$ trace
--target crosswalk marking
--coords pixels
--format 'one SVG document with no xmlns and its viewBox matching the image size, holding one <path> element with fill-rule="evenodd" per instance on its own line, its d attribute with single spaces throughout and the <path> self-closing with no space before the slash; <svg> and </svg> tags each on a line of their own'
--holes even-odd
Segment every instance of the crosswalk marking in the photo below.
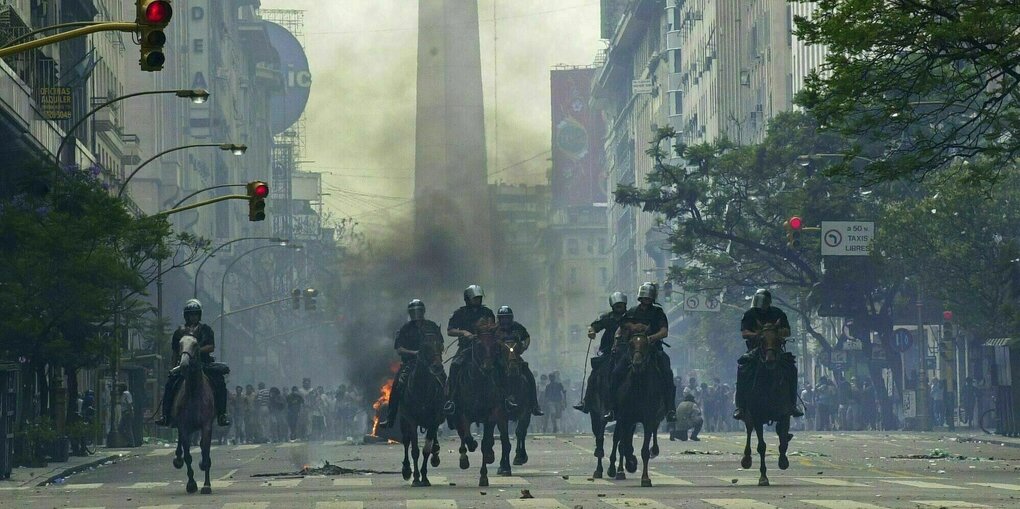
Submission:
<svg viewBox="0 0 1020 509">
<path fill-rule="evenodd" d="M 510 499 L 506 501 L 515 509 L 570 509 L 555 499 L 549 498 L 534 498 L 532 499 Z"/>
<path fill-rule="evenodd" d="M 282 487 L 287 488 L 291 488 L 296 487 L 305 479 L 301 478 L 294 479 L 274 479 L 270 481 L 266 481 L 262 483 L 262 486 Z"/>
<path fill-rule="evenodd" d="M 455 501 L 451 499 L 435 499 L 433 500 L 427 499 L 421 500 L 407 500 L 406 505 L 407 509 L 457 509 L 457 505 Z"/>
<path fill-rule="evenodd" d="M 372 479 L 365 477 L 360 477 L 358 478 L 337 478 L 333 480 L 333 486 L 347 487 L 366 486 L 372 486 Z"/>
<path fill-rule="evenodd" d="M 1020 491 L 1020 485 L 1015 484 L 997 483 L 977 483 L 971 482 L 967 484 L 980 486 L 1001 489 L 1015 491 Z"/>
<path fill-rule="evenodd" d="M 216 489 L 217 488 L 223 488 L 230 487 L 235 481 L 219 480 L 212 480 L 211 483 L 212 488 Z"/>
<path fill-rule="evenodd" d="M 868 487 L 868 485 L 839 479 L 829 478 L 794 478 L 797 480 L 827 486 L 850 487 Z"/>
<path fill-rule="evenodd" d="M 289 442 L 287 443 L 283 443 L 278 445 L 277 447 L 282 448 L 288 448 L 297 447 L 303 445 L 308 445 L 305 443 L 293 442 Z"/>
<path fill-rule="evenodd" d="M 651 499 L 637 498 L 631 498 L 608 498 L 602 499 L 604 502 L 619 509 L 631 509 L 635 507 L 639 507 L 643 509 L 670 509 L 670 507 Z"/>
<path fill-rule="evenodd" d="M 918 488 L 933 489 L 970 489 L 970 488 L 954 486 L 945 484 L 924 481 L 904 480 L 882 480 L 882 482 L 905 485 Z"/>
<path fill-rule="evenodd" d="M 170 484 L 167 482 L 137 482 L 130 485 L 123 486 L 119 486 L 120 489 L 149 489 L 168 486 Z"/>
<path fill-rule="evenodd" d="M 433 475 L 429 477 L 430 483 L 434 485 L 446 485 L 450 482 L 447 477 L 442 475 Z"/>
<path fill-rule="evenodd" d="M 751 499 L 701 499 L 705 502 L 726 509 L 778 509 L 776 506 Z"/>
<path fill-rule="evenodd" d="M 234 447 L 233 450 L 236 451 L 252 450 L 261 447 L 261 444 L 247 444 L 243 445 L 239 445 Z"/>
<path fill-rule="evenodd" d="M 315 503 L 315 509 L 364 509 L 364 504 L 360 501 L 321 501 Z"/>
<path fill-rule="evenodd" d="M 587 480 L 592 478 L 572 476 L 564 480 L 566 483 L 574 485 L 609 485 L 613 484 L 608 480 L 604 479 L 599 479 Z"/>
<path fill-rule="evenodd" d="M 0 486 L 0 491 L 26 490 L 29 489 L 29 486 L 18 486 L 6 487 Z"/>
<path fill-rule="evenodd" d="M 222 509 L 268 509 L 269 505 L 269 502 L 243 502 L 241 503 L 227 503 L 222 506 Z"/>
<path fill-rule="evenodd" d="M 490 486 L 501 486 L 524 485 L 530 484 L 530 482 L 523 478 L 515 476 L 495 476 L 489 478 Z"/>
<path fill-rule="evenodd" d="M 911 502 L 928 506 L 951 509 L 981 509 L 991 507 L 986 505 L 971 502 L 961 501 L 937 500 L 915 500 Z"/>
<path fill-rule="evenodd" d="M 180 504 L 169 504 L 165 505 L 160 505 L 142 506 L 138 509 L 179 509 L 183 506 Z"/>
<path fill-rule="evenodd" d="M 176 452 L 176 448 L 163 448 L 161 449 L 157 449 L 152 451 L 147 454 L 147 456 L 165 456 L 170 455 Z"/>
<path fill-rule="evenodd" d="M 656 472 L 648 472 L 651 478 L 654 486 L 693 486 L 693 483 L 688 481 L 663 474 Z"/>
<path fill-rule="evenodd" d="M 823 507 L 827 509 L 887 509 L 880 506 L 867 503 L 848 500 L 801 500 L 802 502 Z"/>
<path fill-rule="evenodd" d="M 217 479 L 218 480 L 225 480 L 230 478 L 240 469 L 236 469 L 236 468 L 229 471 L 225 474 Z"/>
<path fill-rule="evenodd" d="M 101 487 L 104 483 L 83 483 L 81 484 L 68 484 L 60 485 L 63 489 L 82 490 L 91 489 L 95 489 Z"/>
</svg>

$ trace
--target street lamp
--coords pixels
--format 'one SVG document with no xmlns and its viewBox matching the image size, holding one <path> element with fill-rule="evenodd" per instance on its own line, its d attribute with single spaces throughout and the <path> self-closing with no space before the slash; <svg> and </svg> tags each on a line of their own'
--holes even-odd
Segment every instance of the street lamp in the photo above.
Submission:
<svg viewBox="0 0 1020 509">
<path fill-rule="evenodd" d="M 799 165 L 806 168 L 811 166 L 814 160 L 829 158 L 845 158 L 850 157 L 855 160 L 858 159 L 865 161 L 870 164 L 876 163 L 877 161 L 873 159 L 857 155 L 837 153 L 825 153 L 821 154 L 809 154 L 796 156 Z"/>
<path fill-rule="evenodd" d="M 256 247 L 237 256 L 227 267 L 224 271 L 221 282 L 221 293 L 220 300 L 221 312 L 220 317 L 219 352 L 221 361 L 225 361 L 225 356 L 223 346 L 225 342 L 224 334 L 226 318 L 225 303 L 225 284 L 226 278 L 233 266 L 244 257 L 255 252 L 265 249 L 280 247 L 299 250 L 304 247 L 299 244 L 291 244 L 284 240 L 283 242 Z"/>
<path fill-rule="evenodd" d="M 243 144 L 223 143 L 200 143 L 198 144 L 189 144 L 165 150 L 151 157 L 136 167 L 122 183 L 117 196 L 121 197 L 131 179 L 145 166 L 163 155 L 174 152 L 191 148 L 204 147 L 215 147 L 225 151 L 229 151 L 236 156 L 242 155 L 247 151 L 247 146 Z"/>
<path fill-rule="evenodd" d="M 63 150 L 77 128 L 81 126 L 83 122 L 99 111 L 99 110 L 115 103 L 129 98 L 146 95 L 169 94 L 173 94 L 181 98 L 190 99 L 193 103 L 198 104 L 206 103 L 211 93 L 204 89 L 174 89 L 172 90 L 162 90 L 139 92 L 123 95 L 107 101 L 95 107 L 88 112 L 67 130 L 55 154 L 58 167 L 60 163 Z"/>
<path fill-rule="evenodd" d="M 220 250 L 232 244 L 246 240 L 267 240 L 274 243 L 281 244 L 287 244 L 289 240 L 276 237 L 242 237 L 224 243 L 218 246 L 209 253 L 205 257 L 198 267 L 194 276 L 193 295 L 194 299 L 198 297 L 197 290 L 197 285 L 200 273 L 205 263 L 211 258 Z"/>
</svg>

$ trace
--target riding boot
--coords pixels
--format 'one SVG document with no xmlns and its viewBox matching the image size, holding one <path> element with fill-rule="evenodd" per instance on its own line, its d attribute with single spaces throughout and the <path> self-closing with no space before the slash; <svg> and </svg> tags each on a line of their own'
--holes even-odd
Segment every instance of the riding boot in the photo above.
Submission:
<svg viewBox="0 0 1020 509">
<path fill-rule="evenodd" d="M 797 388 L 797 368 L 792 359 L 790 363 L 791 367 L 789 375 L 789 385 L 791 405 L 791 417 L 803 417 L 805 414 L 803 409 L 800 405 Z"/>
<path fill-rule="evenodd" d="M 459 362 L 459 358 L 455 357 L 450 366 L 450 371 L 449 376 L 447 379 L 447 385 L 448 391 L 447 400 L 444 405 L 444 413 L 449 416 L 452 416 L 456 411 L 455 398 L 456 400 L 456 389 L 460 367 Z"/>
<path fill-rule="evenodd" d="M 168 376 L 168 377 L 164 390 L 161 403 L 161 416 L 155 423 L 156 425 L 169 427 L 173 426 L 173 420 L 171 416 L 172 411 L 173 399 L 175 392 L 177 377 L 172 374 Z"/>
<path fill-rule="evenodd" d="M 664 378 L 663 382 L 665 390 L 664 395 L 666 411 L 666 418 L 667 422 L 673 423 L 677 421 L 676 408 L 676 387 L 675 382 L 672 376 L 672 371 L 669 362 L 668 356 L 664 353 L 659 353 L 662 357 L 663 369 L 662 375 Z"/>
<path fill-rule="evenodd" d="M 737 375 L 734 401 L 736 408 L 733 414 L 733 418 L 737 420 L 744 420 L 745 395 L 747 382 L 744 379 L 748 369 L 747 364 L 750 360 L 750 356 L 746 354 L 738 360 Z"/>
<path fill-rule="evenodd" d="M 212 387 L 214 395 L 214 401 L 217 418 L 217 424 L 220 426 L 228 426 L 232 423 L 226 411 L 227 401 L 227 391 L 224 378 L 220 375 L 214 375 L 209 377 Z"/>
<path fill-rule="evenodd" d="M 533 416 L 543 416 L 544 414 L 539 405 L 537 391 L 537 385 L 532 372 L 525 362 L 525 376 L 529 389 L 531 412 Z"/>
<path fill-rule="evenodd" d="M 398 372 L 398 376 L 395 381 L 387 406 L 387 419 L 378 423 L 380 428 L 390 428 L 394 426 L 397 416 L 399 404 L 403 390 L 402 378 Z"/>
</svg>

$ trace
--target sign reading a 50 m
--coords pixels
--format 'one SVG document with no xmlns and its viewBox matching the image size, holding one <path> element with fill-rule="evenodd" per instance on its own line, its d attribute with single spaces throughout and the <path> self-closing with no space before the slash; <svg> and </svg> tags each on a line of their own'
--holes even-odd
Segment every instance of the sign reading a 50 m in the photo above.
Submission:
<svg viewBox="0 0 1020 509">
<path fill-rule="evenodd" d="M 868 256 L 871 251 L 875 230 L 873 222 L 831 221 L 821 221 L 821 255 L 826 256 Z"/>
</svg>

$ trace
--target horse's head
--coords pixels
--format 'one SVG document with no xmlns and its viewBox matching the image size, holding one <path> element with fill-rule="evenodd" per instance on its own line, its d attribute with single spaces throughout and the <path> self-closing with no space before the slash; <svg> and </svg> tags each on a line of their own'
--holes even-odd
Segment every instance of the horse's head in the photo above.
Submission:
<svg viewBox="0 0 1020 509">
<path fill-rule="evenodd" d="M 496 334 L 498 326 L 495 320 L 488 318 L 483 318 L 478 321 L 477 326 L 476 342 L 473 346 L 473 350 L 475 354 L 475 362 L 485 369 L 491 368 L 498 353 L 496 350 L 497 346 Z"/>
<path fill-rule="evenodd" d="M 640 372 L 644 370 L 646 366 L 651 363 L 651 342 L 643 331 L 637 332 L 631 334 L 629 341 L 631 361 L 631 369 L 636 372 Z"/>
<path fill-rule="evenodd" d="M 441 338 L 435 335 L 427 334 L 422 341 L 418 350 L 417 358 L 417 362 L 426 366 L 442 365 L 443 342 Z"/>
<path fill-rule="evenodd" d="M 500 343 L 504 348 L 506 364 L 511 374 L 518 374 L 520 371 L 522 360 L 521 356 L 522 345 L 516 341 L 506 341 Z"/>
<path fill-rule="evenodd" d="M 200 348 L 198 339 L 190 335 L 184 335 L 179 342 L 180 355 L 179 366 L 182 371 L 190 371 L 201 368 L 199 357 L 200 355 Z"/>
<path fill-rule="evenodd" d="M 785 339 L 781 337 L 779 322 L 760 324 L 761 335 L 760 352 L 762 359 L 769 368 L 773 368 L 782 353 L 784 347 Z"/>
</svg>

